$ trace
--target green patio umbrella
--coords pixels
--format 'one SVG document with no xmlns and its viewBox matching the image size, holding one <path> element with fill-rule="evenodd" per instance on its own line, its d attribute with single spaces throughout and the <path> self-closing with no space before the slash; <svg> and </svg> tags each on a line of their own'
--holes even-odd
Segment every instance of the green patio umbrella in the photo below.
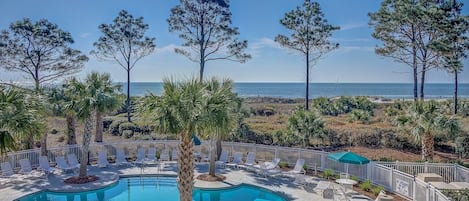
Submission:
<svg viewBox="0 0 469 201">
<path fill-rule="evenodd" d="M 328 154 L 328 158 L 335 161 L 341 162 L 346 164 L 346 172 L 348 175 L 348 164 L 356 164 L 360 165 L 367 164 L 371 161 L 370 160 L 360 155 L 353 152 L 345 151 L 347 152 L 339 152 Z"/>
</svg>

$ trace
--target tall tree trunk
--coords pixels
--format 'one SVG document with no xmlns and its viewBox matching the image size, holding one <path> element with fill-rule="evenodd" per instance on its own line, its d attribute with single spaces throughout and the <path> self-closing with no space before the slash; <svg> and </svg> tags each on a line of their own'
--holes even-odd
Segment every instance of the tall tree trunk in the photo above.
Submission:
<svg viewBox="0 0 469 201">
<path fill-rule="evenodd" d="M 209 171 L 209 175 L 214 176 L 215 176 L 215 163 L 217 154 L 216 150 L 218 150 L 213 146 L 213 142 L 211 139 L 210 146 L 210 158 Z"/>
<path fill-rule="evenodd" d="M 43 135 L 42 134 L 40 142 L 41 150 L 41 156 L 47 156 L 47 141 L 48 133 L 46 130 Z"/>
<path fill-rule="evenodd" d="M 306 56 L 306 89 L 305 106 L 305 110 L 309 110 L 309 51 L 307 51 Z"/>
<path fill-rule="evenodd" d="M 79 177 L 86 177 L 87 175 L 87 169 L 88 159 L 89 147 L 91 139 L 92 132 L 93 126 L 93 119 L 91 115 L 90 117 L 86 118 L 84 127 L 84 131 L 82 149 L 82 153 L 80 162 Z"/>
<path fill-rule="evenodd" d="M 178 153 L 179 151 L 178 164 L 179 164 L 178 169 L 178 186 L 180 197 L 180 201 L 192 201 L 192 194 L 194 182 L 194 160 L 193 143 L 191 135 L 188 131 L 183 131 L 181 138 L 181 143 L 180 141 L 179 146 Z"/>
<path fill-rule="evenodd" d="M 424 100 L 424 93 L 425 79 L 427 67 L 426 66 L 426 62 L 423 62 L 422 67 L 421 77 L 420 90 L 420 100 Z"/>
<path fill-rule="evenodd" d="M 412 43 L 412 64 L 413 72 L 414 90 L 413 88 L 414 96 L 414 100 L 415 102 L 418 101 L 418 72 L 417 59 L 417 55 L 416 38 L 415 40 L 416 36 L 415 37 L 416 32 L 414 24 L 411 25 L 412 33 L 412 39 L 411 37 Z"/>
<path fill-rule="evenodd" d="M 453 99 L 454 103 L 454 114 L 457 114 L 458 112 L 458 73 L 456 70 L 454 73 L 454 95 Z"/>
<path fill-rule="evenodd" d="M 74 115 L 72 114 L 68 114 L 66 115 L 67 131 L 67 144 L 69 145 L 76 144 L 76 131 L 75 133 L 76 125 L 76 119 Z"/>
<path fill-rule="evenodd" d="M 434 150 L 434 139 L 433 135 L 429 132 L 427 131 L 424 135 L 422 139 L 422 159 L 426 161 L 430 161 L 433 160 Z"/>
<path fill-rule="evenodd" d="M 131 116 L 130 99 L 130 65 L 128 62 L 127 75 L 127 98 L 126 103 L 128 122 L 131 122 Z"/>
<path fill-rule="evenodd" d="M 96 111 L 96 115 L 95 136 L 95 142 L 99 142 L 99 143 L 103 141 L 103 128 L 102 113 L 98 111 Z"/>
<path fill-rule="evenodd" d="M 216 159 L 219 160 L 221 155 L 222 149 L 222 139 L 219 137 L 217 137 L 216 144 L 216 150 L 217 156 L 216 154 Z"/>
<path fill-rule="evenodd" d="M 200 64 L 199 79 L 202 83 L 203 80 L 203 78 L 204 70 L 205 62 L 201 62 Z"/>
</svg>

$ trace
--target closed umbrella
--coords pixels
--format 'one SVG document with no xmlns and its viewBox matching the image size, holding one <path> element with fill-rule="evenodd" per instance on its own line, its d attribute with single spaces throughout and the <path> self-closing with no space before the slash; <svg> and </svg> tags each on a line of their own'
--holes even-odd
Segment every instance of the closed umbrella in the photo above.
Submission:
<svg viewBox="0 0 469 201">
<path fill-rule="evenodd" d="M 367 164 L 371 161 L 370 160 L 360 155 L 353 152 L 345 151 L 347 152 L 338 152 L 329 154 L 328 157 L 329 159 L 343 163 L 347 164 L 346 165 L 346 172 L 348 175 L 348 164 L 356 164 L 360 165 Z"/>
</svg>

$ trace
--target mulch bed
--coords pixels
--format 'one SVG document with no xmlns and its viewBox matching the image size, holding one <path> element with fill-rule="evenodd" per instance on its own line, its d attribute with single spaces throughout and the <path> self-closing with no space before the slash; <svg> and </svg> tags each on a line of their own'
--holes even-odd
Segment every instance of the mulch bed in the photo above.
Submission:
<svg viewBox="0 0 469 201">
<path fill-rule="evenodd" d="M 94 175 L 89 175 L 85 177 L 81 177 L 77 176 L 68 178 L 64 180 L 64 183 L 69 184 L 83 184 L 96 181 L 100 178 Z"/>
<path fill-rule="evenodd" d="M 221 175 L 215 175 L 215 177 L 208 174 L 202 174 L 200 175 L 196 178 L 203 181 L 214 182 L 220 182 L 225 180 L 226 178 L 225 176 Z"/>
</svg>

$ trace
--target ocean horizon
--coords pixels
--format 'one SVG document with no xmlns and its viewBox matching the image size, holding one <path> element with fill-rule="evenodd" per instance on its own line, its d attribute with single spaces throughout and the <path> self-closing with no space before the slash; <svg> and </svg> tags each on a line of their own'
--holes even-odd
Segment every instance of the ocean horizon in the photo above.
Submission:
<svg viewBox="0 0 469 201">
<path fill-rule="evenodd" d="M 310 98 L 325 97 L 352 96 L 367 96 L 380 97 L 394 99 L 404 99 L 413 98 L 413 84 L 409 83 L 310 83 Z M 286 98 L 304 98 L 305 94 L 305 83 L 297 82 L 235 82 L 233 91 L 241 97 L 263 97 Z M 435 99 L 452 98 L 454 91 L 454 85 L 449 83 L 429 83 L 425 85 L 425 97 Z M 143 96 L 150 93 L 161 95 L 162 91 L 162 82 L 131 82 L 130 92 L 131 96 Z M 458 96 L 461 98 L 469 98 L 469 83 L 458 84 Z M 119 82 L 122 86 L 122 92 L 125 93 L 127 86 L 126 82 Z"/>
</svg>

